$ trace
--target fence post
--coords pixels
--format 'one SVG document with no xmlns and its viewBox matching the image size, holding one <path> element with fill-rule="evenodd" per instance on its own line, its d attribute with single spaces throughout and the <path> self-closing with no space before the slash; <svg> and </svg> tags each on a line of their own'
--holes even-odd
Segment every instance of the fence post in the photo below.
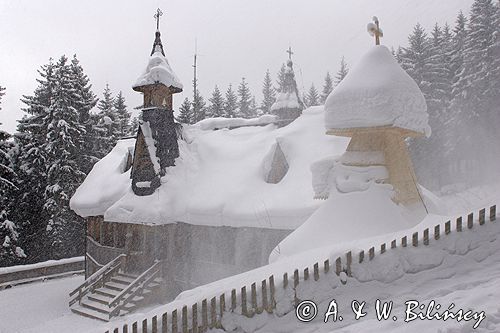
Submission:
<svg viewBox="0 0 500 333">
<path fill-rule="evenodd" d="M 462 217 L 460 217 L 456 219 L 456 228 L 457 232 L 462 232 Z"/>
<path fill-rule="evenodd" d="M 309 270 L 310 269 L 306 268 L 304 270 L 304 281 L 307 281 L 309 278 Z"/>
<path fill-rule="evenodd" d="M 237 305 L 235 304 L 237 303 L 236 296 L 236 290 L 234 289 L 232 289 L 231 294 L 231 312 L 234 312 L 236 308 Z"/>
<path fill-rule="evenodd" d="M 176 309 L 172 311 L 171 319 L 172 323 L 171 322 L 172 329 L 172 333 L 178 333 L 178 322 L 177 313 L 177 309 Z"/>
<path fill-rule="evenodd" d="M 246 286 L 245 286 L 241 288 L 241 299 L 242 315 L 248 316 L 247 315 L 247 301 Z"/>
<path fill-rule="evenodd" d="M 424 231 L 423 237 L 424 239 L 423 238 L 424 245 L 429 245 L 429 230 L 427 227 Z"/>
<path fill-rule="evenodd" d="M 267 283 L 267 281 L 266 280 L 262 280 L 261 285 L 261 289 L 262 307 L 262 311 L 267 310 L 268 308 Z"/>
<path fill-rule="evenodd" d="M 324 261 L 324 274 L 328 273 L 330 269 L 330 263 L 329 259 L 328 259 Z"/>
<path fill-rule="evenodd" d="M 157 316 L 153 316 L 152 321 L 152 333 L 158 333 L 157 322 Z"/>
<path fill-rule="evenodd" d="M 226 310 L 225 301 L 225 296 L 224 292 L 221 296 L 220 294 L 220 315 L 222 319 L 223 314 Z"/>
<path fill-rule="evenodd" d="M 484 208 L 479 211 L 479 223 L 480 225 L 484 225 L 485 221 L 485 214 L 486 210 Z"/>
<path fill-rule="evenodd" d="M 122 333 L 128 333 L 128 325 L 126 324 L 124 324 L 122 329 Z"/>
<path fill-rule="evenodd" d="M 381 255 L 382 254 L 386 252 L 386 243 L 382 243 L 384 244 L 381 244 L 381 249 L 380 247 L 381 251 Z"/>
<path fill-rule="evenodd" d="M 286 289 L 288 285 L 288 273 L 284 273 L 283 276 L 283 288 Z"/>
<path fill-rule="evenodd" d="M 362 263 L 364 259 L 364 251 L 362 250 L 359 254 L 359 261 L 357 262 Z"/>
<path fill-rule="evenodd" d="M 192 333 L 197 333 L 198 327 L 198 304 L 196 303 L 192 305 Z"/>
<path fill-rule="evenodd" d="M 396 240 L 393 240 L 391 243 L 391 249 L 393 249 L 397 247 L 397 243 Z"/>
<path fill-rule="evenodd" d="M 294 289 L 298 286 L 299 282 L 299 273 L 297 268 L 294 272 Z"/>
<path fill-rule="evenodd" d="M 373 260 L 373 259 L 375 255 L 375 251 L 374 247 L 371 247 L 369 250 L 369 259 L 370 261 Z"/>
<path fill-rule="evenodd" d="M 168 325 L 167 327 L 168 323 L 167 321 L 168 317 L 168 314 L 166 313 L 165 312 L 162 316 L 162 333 L 168 333 Z"/>
<path fill-rule="evenodd" d="M 183 306 L 182 309 L 181 315 L 182 329 L 182 333 L 188 333 L 188 319 L 187 306 Z"/>
<path fill-rule="evenodd" d="M 143 320 L 142 323 L 142 333 L 148 333 L 148 327 L 147 318 Z"/>
<path fill-rule="evenodd" d="M 446 235 L 450 234 L 451 230 L 451 221 L 447 221 L 445 224 L 445 233 Z"/>
<path fill-rule="evenodd" d="M 318 281 L 319 279 L 319 263 L 315 263 L 313 266 L 313 275 L 314 281 Z"/>
<path fill-rule="evenodd" d="M 138 323 L 136 322 L 135 321 L 132 325 L 132 333 L 138 333 Z"/>
<path fill-rule="evenodd" d="M 339 276 L 341 271 L 342 271 L 342 268 L 341 259 L 339 256 L 336 260 L 336 275 Z"/>
<path fill-rule="evenodd" d="M 468 229 L 472 229 L 473 227 L 473 213 L 470 213 L 468 216 L 467 223 Z"/>
<path fill-rule="evenodd" d="M 119 329 L 117 328 L 116 327 L 113 331 L 113 333 L 119 333 Z"/>
<path fill-rule="evenodd" d="M 216 297 L 213 297 L 211 300 L 210 310 L 211 318 L 210 328 L 215 328 L 217 324 L 217 310 Z"/>
<path fill-rule="evenodd" d="M 352 263 L 352 252 L 350 251 L 346 253 L 346 260 L 347 272 L 347 276 L 351 277 L 352 275 L 351 267 Z"/>
<path fill-rule="evenodd" d="M 271 275 L 269 278 L 270 299 L 269 310 L 269 312 L 272 312 L 276 305 L 275 294 L 275 288 L 274 275 Z"/>
<path fill-rule="evenodd" d="M 440 236 L 440 225 L 436 225 L 434 228 L 434 238 L 435 240 L 439 240 Z"/>
<path fill-rule="evenodd" d="M 257 301 L 257 297 L 256 284 L 255 282 L 251 284 L 251 304 L 252 310 L 251 314 L 253 315 L 257 310 L 258 306 Z"/>
<path fill-rule="evenodd" d="M 412 237 L 412 244 L 414 247 L 418 247 L 418 232 L 415 232 Z"/>
<path fill-rule="evenodd" d="M 495 221 L 496 219 L 496 205 L 494 205 L 490 207 L 490 221 Z"/>
<path fill-rule="evenodd" d="M 401 239 L 401 243 L 402 247 L 407 247 L 407 236 L 405 236 Z"/>
<path fill-rule="evenodd" d="M 207 299 L 204 299 L 202 302 L 202 319 L 202 323 L 201 328 L 202 326 L 202 331 L 205 332 L 208 328 L 208 312 Z"/>
</svg>

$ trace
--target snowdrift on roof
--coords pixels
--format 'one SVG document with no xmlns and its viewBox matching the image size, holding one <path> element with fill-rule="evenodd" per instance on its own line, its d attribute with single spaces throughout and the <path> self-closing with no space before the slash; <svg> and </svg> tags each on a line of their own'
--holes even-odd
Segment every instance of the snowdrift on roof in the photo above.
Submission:
<svg viewBox="0 0 500 333">
<path fill-rule="evenodd" d="M 161 53 L 161 50 L 157 47 L 154 52 L 151 56 L 145 71 L 137 80 L 133 87 L 137 87 L 157 83 L 161 83 L 168 87 L 172 86 L 176 88 L 182 89 L 183 85 L 170 66 L 168 61 L 165 56 Z"/>
<path fill-rule="evenodd" d="M 116 149 L 97 164 L 72 199 L 72 208 L 81 216 L 104 215 L 106 221 L 155 224 L 182 222 L 200 225 L 294 229 L 302 223 L 321 205 L 321 201 L 315 200 L 311 182 L 310 163 L 332 155 L 341 155 L 349 142 L 347 138 L 324 135 L 324 115 L 323 106 L 308 108 L 298 119 L 286 127 L 278 128 L 274 125 L 243 127 L 231 130 L 225 129 L 214 131 L 202 129 L 198 126 L 186 126 L 185 133 L 186 141 L 179 141 L 180 156 L 176 161 L 176 166 L 167 169 L 167 173 L 161 180 L 163 185 L 150 196 L 139 197 L 132 193 L 128 171 L 124 177 L 128 178 L 122 182 L 120 164 L 125 157 L 126 149 L 120 155 Z M 266 159 L 277 138 L 289 165 L 289 171 L 278 184 L 265 183 L 265 171 Z M 127 140 L 125 144 L 132 148 L 135 140 Z M 111 192 L 117 195 L 101 197 L 103 192 Z M 113 183 L 107 179 L 121 179 Z"/>
<path fill-rule="evenodd" d="M 369 51 L 332 92 L 328 97 L 325 106 L 326 115 L 325 119 L 326 129 L 341 129 L 382 126 L 393 126 L 418 132 L 429 136 L 431 132 L 428 123 L 428 113 L 425 99 L 415 81 L 401 68 L 392 54 L 385 46 L 375 46 Z"/>
</svg>

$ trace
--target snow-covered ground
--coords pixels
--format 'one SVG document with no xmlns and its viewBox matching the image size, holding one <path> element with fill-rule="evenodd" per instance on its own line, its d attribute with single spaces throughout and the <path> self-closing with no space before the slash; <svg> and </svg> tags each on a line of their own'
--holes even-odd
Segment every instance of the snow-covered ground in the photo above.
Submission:
<svg viewBox="0 0 500 333">
<path fill-rule="evenodd" d="M 500 295 L 500 258 L 496 255 L 500 250 L 500 222 L 498 224 L 481 227 L 460 236 L 450 236 L 449 240 L 442 240 L 437 248 L 433 245 L 403 252 L 389 252 L 376 258 L 373 262 L 354 269 L 354 277 L 345 286 L 341 286 L 333 274 L 329 284 L 317 285 L 317 289 L 303 290 L 303 295 L 323 299 L 318 304 L 319 311 L 324 311 L 327 299 L 335 297 L 345 318 L 343 322 L 323 324 L 318 319 L 308 324 L 299 324 L 293 312 L 281 318 L 269 315 L 251 319 L 246 323 L 260 332 L 329 332 L 373 332 L 386 330 L 390 332 L 437 332 L 458 333 L 471 331 L 471 325 L 450 321 L 417 321 L 407 324 L 402 321 L 404 313 L 404 302 L 411 299 L 427 302 L 434 300 L 447 308 L 453 301 L 457 307 L 470 308 L 476 311 L 485 311 L 486 318 L 476 332 L 500 332 L 500 306 L 498 302 Z M 115 319 L 111 325 L 72 314 L 68 306 L 68 293 L 84 280 L 82 276 L 60 279 L 14 287 L 0 292 L 0 332 L 66 332 L 70 329 L 75 332 L 103 332 L 123 321 L 129 322 L 165 312 L 198 301 L 202 298 L 216 295 L 222 291 L 247 285 L 255 281 L 256 277 L 277 276 L 299 267 L 311 266 L 314 262 L 339 255 L 347 250 L 366 249 L 367 245 L 375 245 L 429 226 L 445 221 L 446 217 L 434 215 L 429 217 L 416 227 L 409 230 L 308 251 L 302 255 L 283 258 L 277 262 L 246 273 L 224 279 L 183 293 L 172 303 L 156 308 L 144 309 L 128 317 Z M 452 213 L 463 213 L 483 207 L 500 199 L 499 187 L 491 185 L 461 192 L 441 199 Z M 373 302 L 377 299 L 395 301 L 393 313 L 400 317 L 397 322 L 389 321 L 378 322 L 374 317 Z M 355 321 L 349 307 L 353 299 L 368 301 L 369 314 L 365 318 Z M 237 317 L 235 323 L 241 323 L 241 317 Z M 359 268 L 371 268 L 364 271 Z"/>
<path fill-rule="evenodd" d="M 96 325 L 96 321 L 73 314 L 70 310 L 68 305 L 69 299 L 69 292 L 73 290 L 84 281 L 83 275 L 77 275 L 70 277 L 51 280 L 24 285 L 21 285 L 0 291 L 0 333 L 15 333 L 68 332 L 70 329 L 73 333 L 84 332 Z"/>
</svg>

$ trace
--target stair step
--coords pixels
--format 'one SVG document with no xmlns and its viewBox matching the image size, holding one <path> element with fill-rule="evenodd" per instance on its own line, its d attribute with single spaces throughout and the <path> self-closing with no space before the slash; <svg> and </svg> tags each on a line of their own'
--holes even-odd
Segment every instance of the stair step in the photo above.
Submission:
<svg viewBox="0 0 500 333">
<path fill-rule="evenodd" d="M 108 305 L 112 298 L 111 296 L 108 296 L 96 293 L 91 293 L 93 294 L 88 294 L 88 298 L 93 301 L 98 302 L 102 304 Z"/>
<path fill-rule="evenodd" d="M 120 292 L 125 289 L 127 285 L 121 284 L 122 283 L 118 283 L 111 281 L 109 281 L 104 284 L 107 288 L 119 291 Z"/>
<path fill-rule="evenodd" d="M 88 318 L 96 319 L 102 321 L 107 322 L 110 320 L 108 315 L 86 308 L 78 304 L 74 304 L 71 308 L 71 312 L 84 316 Z"/>
<path fill-rule="evenodd" d="M 99 294 L 105 296 L 109 296 L 107 297 L 113 298 L 118 295 L 120 291 L 114 290 L 116 289 L 112 289 L 105 287 L 100 287 L 102 288 L 95 289 L 95 294 Z"/>
<path fill-rule="evenodd" d="M 132 283 L 135 279 L 133 279 L 133 278 L 121 275 L 116 275 L 111 278 L 111 281 L 118 283 L 125 284 L 123 285 L 128 285 Z"/>
<path fill-rule="evenodd" d="M 130 273 L 121 272 L 117 274 L 117 276 L 121 276 L 127 278 L 132 279 L 132 281 L 136 279 L 139 275 L 135 275 Z"/>
<path fill-rule="evenodd" d="M 83 298 L 80 304 L 80 306 L 89 309 L 105 314 L 109 314 L 109 313 L 112 309 L 110 308 L 106 305 L 99 302 L 97 302 L 87 298 Z"/>
<path fill-rule="evenodd" d="M 94 294 L 90 294 L 88 295 L 88 299 L 102 304 L 107 306 L 113 298 L 113 297 L 103 295 L 95 293 Z M 135 296 L 131 301 L 131 303 L 137 303 L 142 302 L 145 298 L 142 296 Z"/>
</svg>

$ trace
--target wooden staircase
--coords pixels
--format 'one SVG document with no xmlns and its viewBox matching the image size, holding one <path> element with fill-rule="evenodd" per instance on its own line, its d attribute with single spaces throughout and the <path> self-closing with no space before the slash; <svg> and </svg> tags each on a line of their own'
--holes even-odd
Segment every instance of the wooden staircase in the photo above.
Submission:
<svg viewBox="0 0 500 333">
<path fill-rule="evenodd" d="M 123 255 L 117 258 L 103 267 L 91 276 L 79 287 L 70 294 L 71 299 L 69 303 L 72 312 L 87 317 L 104 321 L 108 321 L 113 317 L 126 315 L 132 312 L 141 306 L 151 303 L 157 295 L 163 281 L 160 276 L 160 262 L 157 262 L 145 271 L 139 275 L 135 275 L 123 272 L 122 268 L 124 261 Z"/>
</svg>

